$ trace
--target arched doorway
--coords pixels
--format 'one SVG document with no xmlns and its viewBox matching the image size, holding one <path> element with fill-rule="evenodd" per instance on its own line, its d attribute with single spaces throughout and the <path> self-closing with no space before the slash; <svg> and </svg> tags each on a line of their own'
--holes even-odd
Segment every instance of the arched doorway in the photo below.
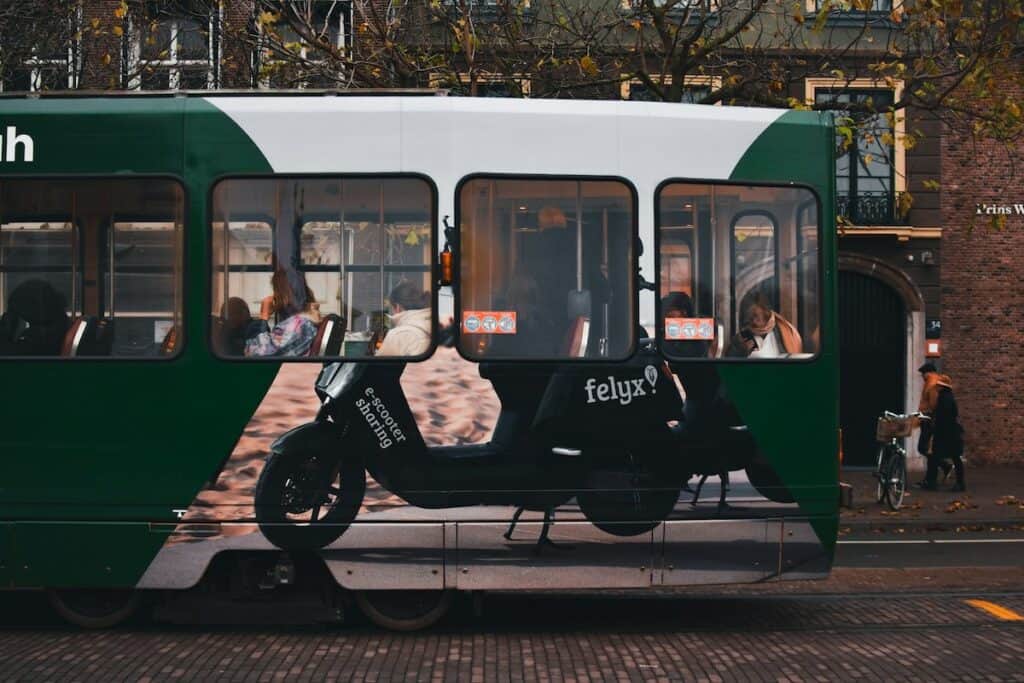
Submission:
<svg viewBox="0 0 1024 683">
<path fill-rule="evenodd" d="M 876 418 L 885 410 L 902 412 L 907 403 L 907 311 L 899 293 L 878 278 L 852 270 L 839 270 L 840 400 L 840 423 L 843 431 L 844 465 L 853 467 L 872 466 L 877 448 L 874 437 Z"/>
</svg>

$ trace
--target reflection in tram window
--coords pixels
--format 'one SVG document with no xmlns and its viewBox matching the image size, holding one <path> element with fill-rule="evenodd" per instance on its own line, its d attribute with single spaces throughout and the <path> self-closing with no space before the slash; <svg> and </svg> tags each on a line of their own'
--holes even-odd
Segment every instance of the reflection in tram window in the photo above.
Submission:
<svg viewBox="0 0 1024 683">
<path fill-rule="evenodd" d="M 170 179 L 116 179 L 38 180 L 0 180 L 0 356 L 84 356 L 151 357 L 172 355 L 180 347 L 182 304 L 182 249 L 184 198 L 180 184 Z"/>
<path fill-rule="evenodd" d="M 634 197 L 625 182 L 526 178 L 475 178 L 467 182 L 459 190 L 461 256 L 459 281 L 460 351 L 471 359 L 550 359 L 591 358 L 622 359 L 630 353 L 635 339 L 635 312 Z"/>
<path fill-rule="evenodd" d="M 420 357 L 429 351 L 433 325 L 431 275 L 433 222 L 431 187 L 418 177 L 319 177 L 229 178 L 216 184 L 213 196 L 213 272 L 212 345 L 223 356 L 328 357 L 358 358 L 373 355 L 394 355 L 395 348 L 414 348 L 399 342 L 411 320 L 426 320 L 427 345 L 416 353 L 401 353 L 402 357 Z M 403 283 L 421 293 L 421 312 L 409 316 L 409 300 L 392 300 Z"/>
<path fill-rule="evenodd" d="M 704 184 L 679 182 L 665 185 L 658 198 L 660 248 L 658 253 L 661 302 L 658 326 L 666 355 L 677 358 L 734 357 L 754 359 L 811 357 L 820 347 L 818 281 L 819 272 L 817 202 L 811 191 L 802 188 Z M 669 305 L 685 299 L 689 306 Z"/>
</svg>

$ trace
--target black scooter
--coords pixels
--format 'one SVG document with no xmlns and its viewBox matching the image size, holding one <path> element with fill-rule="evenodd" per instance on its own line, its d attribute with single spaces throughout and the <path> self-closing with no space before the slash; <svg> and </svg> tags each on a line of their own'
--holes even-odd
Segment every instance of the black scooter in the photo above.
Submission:
<svg viewBox="0 0 1024 683">
<path fill-rule="evenodd" d="M 480 363 L 480 375 L 491 381 L 502 405 L 492 440 L 483 445 L 426 446 L 399 382 L 405 364 L 332 363 L 325 366 L 314 385 L 322 404 L 314 421 L 287 432 L 274 442 L 255 491 L 256 518 L 267 540 L 287 551 L 325 547 L 343 534 L 360 512 L 366 486 L 366 471 L 383 487 L 414 506 L 436 509 L 475 505 L 507 505 L 519 508 L 545 512 L 540 544 L 546 542 L 553 509 L 575 497 L 585 519 L 613 535 L 630 536 L 650 531 L 672 513 L 691 469 L 684 457 L 681 438 L 669 425 L 683 417 L 682 401 L 670 369 L 648 339 L 627 362 L 574 364 Z"/>
</svg>

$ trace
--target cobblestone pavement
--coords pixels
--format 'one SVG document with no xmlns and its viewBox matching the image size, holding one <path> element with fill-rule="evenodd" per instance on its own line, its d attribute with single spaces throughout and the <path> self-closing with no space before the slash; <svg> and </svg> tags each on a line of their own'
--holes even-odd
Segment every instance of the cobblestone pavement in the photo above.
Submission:
<svg viewBox="0 0 1024 683">
<path fill-rule="evenodd" d="M 697 596 L 661 593 L 487 595 L 482 616 L 474 616 L 467 604 L 431 632 L 412 634 L 387 633 L 364 625 L 224 628 L 149 624 L 105 632 L 80 632 L 43 620 L 15 627 L 7 613 L 0 626 L 0 680 L 264 681 L 283 679 L 290 681 L 629 681 L 652 680 L 738 681 L 961 680 L 1024 681 L 1024 621 L 1009 621 L 966 602 L 979 597 L 1011 613 L 1024 614 L 1024 592 L 930 592 L 925 593 L 783 594 Z"/>
</svg>

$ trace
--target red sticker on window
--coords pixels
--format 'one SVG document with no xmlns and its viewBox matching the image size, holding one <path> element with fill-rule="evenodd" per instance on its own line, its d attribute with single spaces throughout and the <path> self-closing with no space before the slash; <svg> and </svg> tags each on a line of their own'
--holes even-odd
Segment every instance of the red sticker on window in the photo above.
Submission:
<svg viewBox="0 0 1024 683">
<path fill-rule="evenodd" d="M 715 324 L 713 318 L 665 318 L 665 339 L 686 341 L 697 340 L 714 340 Z"/>
<path fill-rule="evenodd" d="M 462 332 L 468 334 L 516 334 L 517 329 L 516 312 L 512 311 L 464 311 L 462 321 Z"/>
</svg>

